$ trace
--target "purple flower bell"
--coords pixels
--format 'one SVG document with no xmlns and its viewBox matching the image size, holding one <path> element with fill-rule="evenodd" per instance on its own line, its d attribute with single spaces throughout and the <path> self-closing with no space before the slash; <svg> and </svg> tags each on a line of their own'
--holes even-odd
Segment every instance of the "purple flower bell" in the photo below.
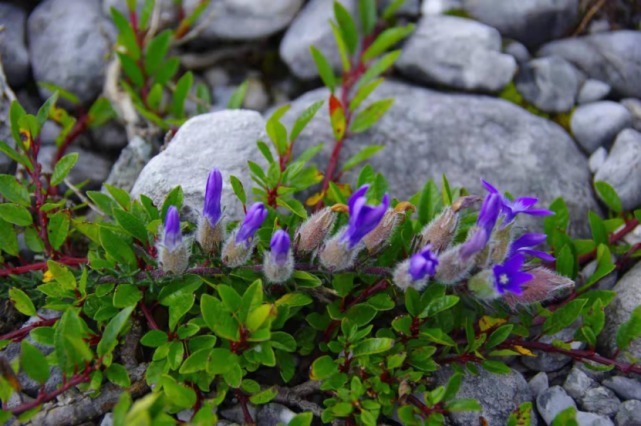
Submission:
<svg viewBox="0 0 641 426">
<path fill-rule="evenodd" d="M 547 216 L 555 214 L 551 210 L 543 209 L 533 208 L 538 201 L 538 199 L 534 197 L 520 197 L 513 201 L 509 200 L 500 193 L 499 190 L 488 182 L 482 179 L 481 181 L 483 186 L 492 194 L 496 194 L 501 198 L 502 206 L 502 211 L 505 217 L 503 224 L 504 226 L 512 222 L 517 215 L 521 213 L 533 216 Z"/>
<path fill-rule="evenodd" d="M 166 215 L 162 243 L 171 253 L 182 244 L 182 236 L 180 228 L 180 219 L 178 209 L 173 205 L 169 207 Z"/>
<path fill-rule="evenodd" d="M 170 206 L 167 212 L 161 238 L 157 245 L 158 255 L 158 259 L 162 270 L 165 272 L 178 274 L 184 272 L 188 266 L 189 256 L 189 239 L 184 243 L 180 228 L 180 219 L 178 209 L 174 206 Z"/>
<path fill-rule="evenodd" d="M 511 243 L 508 255 L 508 257 L 518 253 L 538 258 L 544 261 L 552 262 L 556 259 L 551 255 L 543 251 L 532 249 L 536 246 L 544 243 L 547 237 L 545 234 L 535 233 L 526 233 Z"/>
<path fill-rule="evenodd" d="M 273 235 L 270 244 L 271 256 L 273 261 L 278 265 L 282 266 L 288 261 L 291 243 L 290 235 L 285 231 L 279 228 Z"/>
<path fill-rule="evenodd" d="M 525 261 L 525 257 L 521 254 L 517 253 L 505 260 L 503 264 L 493 266 L 494 283 L 494 287 L 497 293 L 502 295 L 508 292 L 518 295 L 522 294 L 523 290 L 522 286 L 534 278 L 533 274 L 522 272 L 521 269 Z"/>
<path fill-rule="evenodd" d="M 380 205 L 376 206 L 367 205 L 365 195 L 369 188 L 369 185 L 363 185 L 351 196 L 348 203 L 350 216 L 347 228 L 341 238 L 342 241 L 347 243 L 350 249 L 354 247 L 370 232 L 375 229 L 385 214 L 389 206 L 390 202 L 388 194 L 385 194 Z"/>
<path fill-rule="evenodd" d="M 466 259 L 484 249 L 489 240 L 502 208 L 501 196 L 491 193 L 485 197 L 478 216 L 476 228 L 466 242 L 461 245 L 460 252 L 461 258 Z"/>
<path fill-rule="evenodd" d="M 255 234 L 262 225 L 268 213 L 263 203 L 258 202 L 252 205 L 248 211 L 236 235 L 236 244 L 243 243 L 248 246 Z"/>
<path fill-rule="evenodd" d="M 206 185 L 203 215 L 212 227 L 216 225 L 222 216 L 221 204 L 222 188 L 222 175 L 219 169 L 215 168 L 209 173 Z"/>
<path fill-rule="evenodd" d="M 264 255 L 263 272 L 268 282 L 275 283 L 281 283 L 287 281 L 291 276 L 293 272 L 294 266 L 293 254 L 291 248 L 291 240 L 289 235 L 286 231 L 279 229 L 272 236 L 270 244 L 270 253 Z"/>
<path fill-rule="evenodd" d="M 434 276 L 436 272 L 436 268 L 439 263 L 438 259 L 435 254 L 431 250 L 431 245 L 428 245 L 422 249 L 419 253 L 415 254 L 410 258 L 409 273 L 413 280 L 416 281 L 422 280 L 429 276 Z"/>
</svg>

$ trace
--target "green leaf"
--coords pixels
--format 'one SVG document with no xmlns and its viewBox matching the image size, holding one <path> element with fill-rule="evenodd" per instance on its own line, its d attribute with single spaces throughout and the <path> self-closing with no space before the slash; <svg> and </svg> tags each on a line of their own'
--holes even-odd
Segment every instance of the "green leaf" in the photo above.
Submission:
<svg viewBox="0 0 641 426">
<path fill-rule="evenodd" d="M 311 425 L 313 418 L 313 413 L 311 412 L 306 412 L 298 414 L 291 419 L 287 425 L 290 426 L 311 426 Z"/>
<path fill-rule="evenodd" d="M 15 204 L 8 203 L 0 204 L 0 218 L 6 222 L 20 226 L 29 226 L 32 222 L 32 217 L 30 212 L 23 206 Z"/>
<path fill-rule="evenodd" d="M 17 237 L 14 227 L 1 219 L 0 220 L 0 250 L 1 250 L 13 256 L 17 256 L 19 252 L 19 247 Z"/>
<path fill-rule="evenodd" d="M 269 402 L 275 398 L 279 394 L 275 387 L 271 387 L 266 389 L 251 396 L 249 399 L 252 404 L 258 405 L 265 404 Z"/>
<path fill-rule="evenodd" d="M 119 262 L 132 268 L 136 268 L 137 264 L 136 257 L 129 240 L 120 235 L 110 230 L 105 227 L 101 227 L 99 233 L 101 245 L 108 254 Z"/>
<path fill-rule="evenodd" d="M 612 260 L 612 256 L 610 250 L 607 245 L 601 244 L 597 248 L 597 267 L 593 274 L 589 278 L 586 283 L 579 288 L 580 291 L 584 291 L 612 272 L 616 269 L 616 264 Z"/>
<path fill-rule="evenodd" d="M 25 339 L 21 343 L 21 348 L 20 361 L 21 367 L 30 378 L 43 385 L 48 380 L 50 373 L 50 368 L 46 358 L 37 348 L 33 346 Z"/>
<path fill-rule="evenodd" d="M 181 118 L 185 116 L 184 107 L 186 99 L 193 85 L 193 75 L 191 72 L 187 72 L 177 81 L 176 87 L 173 94 L 171 106 L 171 112 L 174 117 Z"/>
<path fill-rule="evenodd" d="M 240 308 L 242 303 L 242 299 L 240 295 L 230 286 L 221 284 L 217 286 L 217 291 L 223 303 L 227 309 L 231 312 L 237 312 Z"/>
<path fill-rule="evenodd" d="M 382 78 L 378 78 L 360 86 L 356 93 L 350 102 L 349 109 L 353 111 L 357 110 L 365 99 L 385 80 Z"/>
<path fill-rule="evenodd" d="M 301 202 L 295 199 L 291 199 L 286 201 L 281 197 L 277 197 L 277 205 L 285 208 L 293 213 L 303 219 L 307 219 L 307 212 Z"/>
<path fill-rule="evenodd" d="M 335 22 L 331 21 L 330 20 L 330 24 L 332 31 L 333 36 L 337 46 L 341 62 L 343 73 L 346 73 L 350 71 L 351 67 L 349 56 L 347 51 L 347 47 L 340 30 L 338 26 Z"/>
<path fill-rule="evenodd" d="M 27 114 L 26 112 L 17 100 L 11 102 L 9 109 L 9 115 L 10 127 L 14 140 L 18 146 L 22 146 L 22 138 L 20 132 L 20 126 L 19 121 Z"/>
<path fill-rule="evenodd" d="M 274 163 L 275 161 L 271 151 L 267 144 L 262 141 L 258 141 L 257 144 L 258 149 L 259 149 L 269 164 Z"/>
<path fill-rule="evenodd" d="M 351 131 L 355 133 L 359 133 L 368 129 L 377 122 L 394 103 L 394 99 L 382 99 L 371 104 L 356 115 L 350 127 Z"/>
<path fill-rule="evenodd" d="M 268 135 L 272 141 L 277 151 L 280 155 L 284 155 L 288 148 L 287 130 L 283 124 L 279 120 L 279 114 L 274 113 L 267 121 L 266 126 L 266 131 Z M 283 110 L 289 109 L 289 105 L 286 105 Z"/>
<path fill-rule="evenodd" d="M 408 287 L 405 293 L 405 306 L 408 313 L 414 317 L 418 316 L 421 313 L 422 309 L 420 301 L 420 297 L 417 291 L 412 287 Z"/>
<path fill-rule="evenodd" d="M 238 366 L 238 356 L 225 348 L 216 348 L 211 350 L 206 368 L 208 374 L 214 375 L 226 373 Z"/>
<path fill-rule="evenodd" d="M 194 373 L 205 370 L 207 366 L 207 363 L 211 350 L 210 348 L 204 348 L 194 352 L 185 360 L 180 368 L 179 373 L 182 374 L 189 374 Z"/>
<path fill-rule="evenodd" d="M 351 54 L 355 54 L 358 44 L 358 34 L 356 26 L 349 12 L 342 4 L 337 1 L 334 1 L 334 12 L 343 40 L 344 40 L 348 50 Z"/>
<path fill-rule="evenodd" d="M 54 108 L 58 98 L 59 94 L 56 90 L 45 102 L 39 109 L 36 117 L 38 123 L 41 128 L 48 119 L 53 108 Z"/>
<path fill-rule="evenodd" d="M 243 186 L 242 182 L 235 176 L 231 175 L 230 178 L 230 182 L 233 190 L 235 194 L 241 203 L 241 204 L 245 205 L 247 202 L 246 193 Z"/>
<path fill-rule="evenodd" d="M 112 6 L 111 11 L 112 19 L 118 31 L 118 43 L 123 46 L 134 61 L 140 57 L 140 50 L 135 33 L 129 22 L 122 13 Z"/>
<path fill-rule="evenodd" d="M 409 24 L 404 27 L 395 27 L 384 30 L 363 54 L 363 59 L 367 61 L 373 59 L 383 53 L 396 44 L 411 34 L 414 30 L 414 24 Z"/>
<path fill-rule="evenodd" d="M 359 80 L 358 87 L 360 87 L 365 84 L 373 80 L 393 66 L 396 61 L 400 56 L 402 50 L 395 50 L 385 55 L 375 62 L 370 66 Z"/>
<path fill-rule="evenodd" d="M 171 190 L 167 195 L 165 199 L 161 208 L 161 218 L 164 224 L 166 216 L 168 210 L 170 206 L 175 206 L 179 210 L 181 209 L 183 202 L 184 196 L 183 191 L 181 186 L 177 186 Z"/>
<path fill-rule="evenodd" d="M 129 284 L 119 284 L 116 288 L 113 298 L 113 306 L 117 308 L 124 308 L 130 306 L 135 306 L 142 298 L 142 293 L 135 285 Z"/>
<path fill-rule="evenodd" d="M 314 103 L 305 109 L 299 116 L 291 129 L 290 140 L 294 141 L 307 125 L 313 118 L 323 105 L 324 101 L 321 100 Z"/>
<path fill-rule="evenodd" d="M 571 278 L 575 277 L 576 264 L 575 263 L 576 257 L 573 252 L 569 245 L 565 245 L 561 250 L 557 256 L 557 263 L 556 267 L 559 274 Z"/>
<path fill-rule="evenodd" d="M 127 370 L 122 364 L 112 363 L 106 370 L 106 376 L 108 380 L 120 387 L 125 388 L 129 387 L 131 385 L 131 381 Z"/>
<path fill-rule="evenodd" d="M 491 373 L 500 374 L 508 374 L 512 371 L 505 363 L 498 361 L 494 360 L 486 359 L 481 364 L 483 368 L 487 371 Z"/>
<path fill-rule="evenodd" d="M 33 303 L 27 294 L 21 290 L 14 287 L 9 289 L 9 297 L 11 301 L 14 305 L 17 310 L 21 313 L 28 316 L 36 316 L 37 312 Z"/>
<path fill-rule="evenodd" d="M 323 355 L 312 362 L 310 377 L 313 380 L 323 380 L 328 378 L 334 375 L 339 372 L 338 366 L 335 362 L 331 357 L 327 355 Z"/>
<path fill-rule="evenodd" d="M 550 425 L 553 426 L 580 426 L 576 419 L 577 410 L 575 406 L 571 406 L 566 409 L 558 413 Z"/>
<path fill-rule="evenodd" d="M 392 348 L 394 344 L 394 339 L 388 338 L 369 338 L 361 341 L 356 344 L 352 347 L 352 352 L 354 357 L 375 354 L 384 352 Z"/>
<path fill-rule="evenodd" d="M 279 331 L 271 332 L 271 343 L 274 348 L 282 350 L 288 352 L 295 352 L 297 345 L 296 341 L 293 336 L 287 333 Z"/>
<path fill-rule="evenodd" d="M 193 407 L 196 402 L 197 398 L 195 391 L 191 388 L 183 384 L 176 382 L 170 375 L 164 375 L 161 380 L 162 387 L 167 397 L 167 400 L 171 402 L 171 404 L 177 407 L 185 409 Z"/>
<path fill-rule="evenodd" d="M 618 195 L 614 189 L 611 185 L 604 181 L 598 181 L 594 183 L 596 191 L 599 197 L 606 205 L 609 209 L 617 213 L 621 213 L 623 209 L 621 201 Z"/>
<path fill-rule="evenodd" d="M 140 343 L 145 346 L 150 347 L 158 347 L 168 342 L 168 337 L 166 333 L 160 330 L 150 330 L 141 338 Z"/>
<path fill-rule="evenodd" d="M 99 97 L 91 106 L 88 113 L 88 123 L 90 128 L 94 128 L 99 127 L 103 125 L 110 120 L 116 118 L 116 114 L 109 101 L 104 97 Z"/>
<path fill-rule="evenodd" d="M 498 328 L 490 335 L 485 344 L 486 349 L 490 349 L 504 342 L 508 338 L 511 333 L 513 328 L 513 324 L 504 324 Z"/>
<path fill-rule="evenodd" d="M 123 69 L 126 75 L 133 84 L 137 87 L 143 86 L 144 82 L 144 77 L 141 71 L 136 62 L 126 55 L 120 52 L 116 52 L 119 59 Z"/>
<path fill-rule="evenodd" d="M 202 295 L 200 300 L 201 304 L 201 313 L 205 322 L 209 328 L 222 338 L 233 341 L 240 341 L 240 334 L 238 321 L 235 319 L 231 312 L 225 309 L 222 303 L 217 299 L 209 295 L 206 294 Z"/>
<path fill-rule="evenodd" d="M 83 320 L 79 317 L 76 309 L 67 309 L 63 314 L 56 324 L 54 335 L 54 343 L 56 358 L 59 366 L 63 373 L 71 373 L 78 368 L 81 364 L 92 359 L 93 355 L 84 339 L 87 334 L 87 327 Z"/>
<path fill-rule="evenodd" d="M 146 48 L 146 53 L 144 63 L 146 71 L 148 75 L 154 75 L 167 55 L 171 42 L 172 34 L 172 30 L 165 30 L 150 40 Z"/>
<path fill-rule="evenodd" d="M 174 299 L 174 300 L 169 306 L 169 329 L 173 331 L 181 318 L 189 312 L 193 305 L 195 301 L 195 294 L 184 294 Z"/>
<path fill-rule="evenodd" d="M 343 166 L 343 171 L 349 170 L 353 168 L 364 161 L 365 161 L 380 151 L 385 147 L 381 145 L 369 145 L 364 147 L 357 153 L 345 162 Z"/>
<path fill-rule="evenodd" d="M 28 248 L 35 253 L 42 253 L 45 248 L 44 243 L 40 237 L 37 230 L 32 227 L 28 227 L 24 229 L 24 234 L 25 242 Z"/>
<path fill-rule="evenodd" d="M 270 316 L 274 316 L 276 314 L 272 311 L 274 310 L 274 305 L 264 304 L 252 310 L 247 317 L 245 323 L 247 330 L 251 333 L 256 331 L 263 326 Z"/>
<path fill-rule="evenodd" d="M 587 301 L 585 298 L 580 298 L 571 301 L 555 311 L 551 316 L 547 318 L 543 326 L 543 332 L 548 335 L 552 335 L 571 325 L 576 321 Z"/>
<path fill-rule="evenodd" d="M 374 29 L 376 25 L 377 19 L 377 9 L 376 0 L 359 0 L 358 5 L 359 14 L 361 26 L 363 33 L 367 35 L 371 33 Z"/>
<path fill-rule="evenodd" d="M 58 250 L 66 240 L 69 230 L 70 220 L 68 215 L 64 212 L 57 212 L 49 216 L 49 222 L 47 228 L 48 239 L 52 247 L 56 250 Z"/>
<path fill-rule="evenodd" d="M 608 234 L 602 219 L 598 215 L 592 211 L 589 211 L 588 218 L 593 238 L 596 244 L 608 244 Z"/>
<path fill-rule="evenodd" d="M 227 104 L 227 109 L 238 109 L 242 108 L 245 97 L 248 89 L 249 82 L 250 81 L 246 80 L 235 89 Z"/>
<path fill-rule="evenodd" d="M 616 338 L 616 342 L 619 350 L 621 351 L 626 350 L 633 340 L 641 337 L 641 306 L 637 306 L 632 312 L 629 319 L 621 325 L 617 331 Z"/>
<path fill-rule="evenodd" d="M 14 176 L 4 174 L 0 174 L 0 195 L 6 200 L 18 204 L 22 206 L 29 207 L 31 203 L 30 195 L 26 188 L 21 184 L 17 180 Z"/>
<path fill-rule="evenodd" d="M 51 185 L 56 186 L 63 182 L 63 181 L 76 163 L 79 157 L 79 153 L 71 153 L 62 157 L 56 164 L 51 177 Z"/>
<path fill-rule="evenodd" d="M 179 68 L 180 64 L 180 60 L 176 57 L 171 57 L 159 67 L 157 71 L 154 76 L 154 79 L 157 84 L 164 85 L 168 83 L 174 76 L 177 72 Z"/>
<path fill-rule="evenodd" d="M 141 242 L 146 244 L 149 239 L 147 230 L 144 222 L 135 215 L 129 212 L 116 208 L 113 212 L 114 217 L 120 226 L 129 234 Z"/>
<path fill-rule="evenodd" d="M 104 356 L 110 354 L 117 345 L 118 341 L 118 336 L 123 330 L 125 326 L 128 322 L 129 318 L 135 307 L 136 306 L 130 306 L 125 308 L 112 318 L 106 326 L 103 332 L 102 337 L 97 347 L 97 352 L 98 356 Z"/>
<path fill-rule="evenodd" d="M 3 141 L 0 141 L 0 153 L 2 153 L 14 161 L 20 164 L 25 166 L 29 171 L 34 170 L 30 160 L 24 155 L 19 153 L 8 145 Z"/>
<path fill-rule="evenodd" d="M 473 411 L 481 411 L 482 407 L 478 401 L 474 399 L 459 399 L 446 403 L 445 409 L 450 412 Z"/>
<path fill-rule="evenodd" d="M 331 65 L 323 53 L 314 46 L 310 46 L 310 51 L 320 76 L 325 86 L 332 92 L 334 92 L 336 85 L 336 81 L 335 77 L 334 72 Z"/>
</svg>

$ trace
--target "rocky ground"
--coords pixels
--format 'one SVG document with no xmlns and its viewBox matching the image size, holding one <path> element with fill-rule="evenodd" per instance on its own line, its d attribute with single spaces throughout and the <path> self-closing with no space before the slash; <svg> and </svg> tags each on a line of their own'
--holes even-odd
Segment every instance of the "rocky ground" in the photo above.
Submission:
<svg viewBox="0 0 641 426">
<path fill-rule="evenodd" d="M 582 1 L 576 0 L 407 0 L 397 18 L 417 23 L 389 80 L 377 89 L 374 98 L 395 97 L 395 104 L 384 118 L 369 131 L 348 140 L 345 156 L 370 143 L 386 147 L 369 162 L 388 177 L 391 193 L 401 199 L 419 190 L 427 179 L 446 175 L 451 182 L 479 192 L 479 176 L 515 194 L 537 194 L 545 204 L 562 195 L 569 205 L 574 235 L 587 234 L 587 210 L 600 210 L 591 187 L 594 180 L 609 182 L 618 192 L 625 210 L 641 207 L 641 5 L 635 0 Z M 83 135 L 71 149 L 82 155 L 70 179 L 75 182 L 89 181 L 94 188 L 106 181 L 160 200 L 175 184 L 184 186 L 187 206 L 201 206 L 205 179 L 212 165 L 249 183 L 246 161 L 258 156 L 254 142 L 264 136 L 265 119 L 273 107 L 289 102 L 293 105 L 283 120 L 288 125 L 312 102 L 326 97 L 308 48 L 316 45 L 337 69 L 341 62 L 327 21 L 333 16 L 331 0 L 213 0 L 205 16 L 214 16 L 201 33 L 178 51 L 183 68 L 190 69 L 210 88 L 215 111 L 223 109 L 236 86 L 247 79 L 250 86 L 243 106 L 249 111 L 214 112 L 193 119 L 180 130 L 166 150 L 155 156 L 149 141 L 131 137 L 118 121 Z M 34 82 L 51 82 L 78 95 L 85 106 L 102 93 L 116 31 L 108 18 L 109 7 L 124 8 L 124 0 L 0 0 L 0 103 L 0 139 L 9 142 L 8 105 L 15 95 L 28 110 L 35 111 L 49 92 Z M 540 424 L 549 424 L 556 414 L 570 405 L 579 408 L 579 425 L 641 425 L 641 382 L 637 378 L 594 372 L 568 358 L 544 354 L 525 363 L 515 363 L 512 375 L 468 377 L 461 395 L 480 399 L 490 425 L 502 425 L 514 403 L 533 400 Z M 617 290 L 618 296 L 610 306 L 601 345 L 612 350 L 614 331 L 641 302 L 641 263 L 621 277 L 611 275 L 600 285 Z M 323 108 L 300 137 L 297 150 L 331 138 L 327 112 Z M 55 138 L 60 129 L 50 123 L 43 133 L 43 156 L 53 155 Z M 262 409 L 263 424 L 275 424 L 287 409 L 274 403 Z M 175 22 L 175 9 L 171 0 L 159 0 L 161 23 Z M 453 419 L 454 424 L 478 424 L 478 419 L 462 415 Z M 0 153 L 0 173 L 11 171 L 12 163 Z M 325 161 L 332 147 L 327 143 L 317 161 Z M 356 9 L 356 0 L 340 0 L 350 11 Z M 221 414 L 233 422 L 237 413 Z M 641 240 L 640 229 L 629 237 Z M 641 358 L 641 345 L 632 349 Z M 198 2 L 185 0 L 188 9 Z"/>
</svg>

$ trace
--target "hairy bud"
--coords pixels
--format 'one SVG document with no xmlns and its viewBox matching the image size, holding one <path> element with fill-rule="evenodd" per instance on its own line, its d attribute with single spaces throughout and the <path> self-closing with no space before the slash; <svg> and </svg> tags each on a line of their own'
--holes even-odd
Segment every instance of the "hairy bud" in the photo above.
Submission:
<svg viewBox="0 0 641 426">
<path fill-rule="evenodd" d="M 197 232 L 197 240 L 205 253 L 212 255 L 218 252 L 223 241 L 224 241 L 226 232 L 223 220 L 219 220 L 213 227 L 208 219 L 201 217 L 199 221 Z"/>
<path fill-rule="evenodd" d="M 363 247 L 363 244 L 358 244 L 352 247 L 350 247 L 349 241 L 345 241 L 343 237 L 346 227 L 344 227 L 333 237 L 328 240 L 321 249 L 319 258 L 322 266 L 331 272 L 335 272 L 344 270 L 353 267 L 356 257 Z"/>
<path fill-rule="evenodd" d="M 336 219 L 336 214 L 333 208 L 326 207 L 308 218 L 299 228 L 295 236 L 295 251 L 297 255 L 305 255 L 310 253 L 317 249 L 323 242 L 333 227 Z"/>
<path fill-rule="evenodd" d="M 448 285 L 453 285 L 458 283 L 467 277 L 475 265 L 475 256 L 465 259 L 460 255 L 461 245 L 449 249 L 439 256 L 439 263 L 435 278 L 440 283 Z"/>
<path fill-rule="evenodd" d="M 542 302 L 553 299 L 562 295 L 574 287 L 574 281 L 566 277 L 559 275 L 552 271 L 544 267 L 536 267 L 527 271 L 533 278 L 522 286 L 524 291 L 519 295 L 509 293 L 504 295 L 503 299 L 508 305 L 513 310 L 522 305 L 529 305 L 538 302 Z"/>
<path fill-rule="evenodd" d="M 415 254 L 405 261 L 398 265 L 393 274 L 395 284 L 404 291 L 411 286 L 420 292 L 428 284 L 430 277 L 435 275 L 439 262 L 436 256 L 431 250 L 431 246 L 427 244 L 419 253 Z"/>
<path fill-rule="evenodd" d="M 420 234 L 419 247 L 423 247 L 428 244 L 431 244 L 434 252 L 441 253 L 447 249 L 455 236 L 459 220 L 459 215 L 452 207 L 447 206 L 440 214 L 424 227 Z"/>
<path fill-rule="evenodd" d="M 235 229 L 229 236 L 225 242 L 222 249 L 221 257 L 224 264 L 229 267 L 236 267 L 245 264 L 250 258 L 257 243 L 256 239 L 251 239 L 247 241 L 242 241 L 238 242 L 237 239 L 238 229 Z"/>
<path fill-rule="evenodd" d="M 178 210 L 175 206 L 170 206 L 167 212 L 161 238 L 157 246 L 158 258 L 161 268 L 164 272 L 180 274 L 186 270 L 188 266 L 189 256 L 189 243 L 183 239 L 180 228 L 180 220 Z"/>
<path fill-rule="evenodd" d="M 494 282 L 494 273 L 490 270 L 484 270 L 469 278 L 468 283 L 467 283 L 469 291 L 478 299 L 483 300 L 493 300 L 498 298 L 501 296 L 496 289 Z"/>
<path fill-rule="evenodd" d="M 277 230 L 272 237 L 270 245 L 270 252 L 265 254 L 264 259 L 263 272 L 268 281 L 274 283 L 280 283 L 289 279 L 294 269 L 294 261 L 292 252 L 290 248 L 291 243 L 289 235 L 285 230 Z"/>
<path fill-rule="evenodd" d="M 510 247 L 512 242 L 512 225 L 510 224 L 504 227 L 497 227 L 492 234 L 490 244 L 490 259 L 492 264 L 502 263 L 506 258 L 508 256 Z"/>
<path fill-rule="evenodd" d="M 377 253 L 388 244 L 397 226 L 402 222 L 405 217 L 405 212 L 408 210 L 413 210 L 414 206 L 406 202 L 401 202 L 393 209 L 388 209 L 376 228 L 366 235 L 362 240 L 370 255 L 376 254 Z"/>
</svg>

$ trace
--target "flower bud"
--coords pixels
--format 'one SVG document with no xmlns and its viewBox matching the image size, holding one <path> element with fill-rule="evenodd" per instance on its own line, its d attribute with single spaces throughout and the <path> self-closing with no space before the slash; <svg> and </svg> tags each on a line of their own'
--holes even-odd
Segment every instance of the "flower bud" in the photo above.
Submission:
<svg viewBox="0 0 641 426">
<path fill-rule="evenodd" d="M 492 271 L 488 270 L 484 270 L 469 278 L 467 285 L 470 291 L 477 299 L 484 300 L 493 300 L 502 296 L 498 293 L 494 284 L 494 277 Z"/>
<path fill-rule="evenodd" d="M 393 276 L 395 284 L 404 291 L 410 286 L 420 291 L 428 284 L 429 278 L 435 275 L 439 261 L 431 250 L 429 245 L 397 266 L 394 272 Z"/>
<path fill-rule="evenodd" d="M 224 264 L 230 267 L 235 267 L 245 264 L 250 257 L 257 243 L 254 236 L 257 231 L 261 226 L 267 215 L 267 210 L 262 203 L 256 203 L 251 206 L 239 228 L 235 229 L 223 245 L 222 254 L 222 260 Z"/>
<path fill-rule="evenodd" d="M 180 220 L 178 211 L 175 206 L 170 206 L 167 212 L 161 239 L 157 246 L 158 257 L 161 268 L 164 272 L 180 274 L 187 269 L 189 257 L 188 243 L 184 242 L 182 236 L 180 228 Z"/>
<path fill-rule="evenodd" d="M 455 236 L 459 220 L 459 215 L 448 205 L 440 214 L 424 227 L 419 236 L 419 248 L 429 244 L 433 247 L 434 252 L 441 253 L 447 249 Z"/>
<path fill-rule="evenodd" d="M 264 259 L 263 271 L 265 276 L 269 282 L 280 283 L 289 279 L 293 271 L 294 263 L 292 251 L 290 250 L 291 243 L 289 235 L 285 230 L 278 230 L 273 234 L 270 244 L 270 252 L 265 254 Z"/>
<path fill-rule="evenodd" d="M 460 255 L 461 245 L 449 249 L 443 253 L 438 258 L 439 262 L 435 277 L 435 280 L 446 285 L 454 285 L 458 284 L 467 277 L 475 265 L 475 261 L 474 257 L 468 258 L 464 258 Z"/>
<path fill-rule="evenodd" d="M 322 266 L 331 272 L 341 271 L 349 268 L 353 266 L 357 255 L 361 250 L 364 245 L 360 244 L 354 247 L 350 247 L 348 242 L 344 240 L 343 235 L 347 227 L 344 227 L 333 237 L 326 242 L 321 249 L 319 259 Z"/>
<path fill-rule="evenodd" d="M 205 253 L 211 255 L 217 253 L 221 245 L 225 238 L 225 231 L 224 220 L 219 220 L 213 227 L 206 218 L 200 217 L 197 233 L 197 240 Z"/>
<path fill-rule="evenodd" d="M 519 295 L 508 293 L 503 296 L 503 298 L 510 308 L 514 310 L 519 306 L 524 306 L 539 302 L 544 302 L 560 296 L 575 286 L 574 281 L 566 277 L 559 275 L 552 271 L 544 267 L 536 267 L 527 271 L 533 278 L 522 286 L 522 293 Z"/>
<path fill-rule="evenodd" d="M 365 195 L 369 188 L 369 185 L 363 185 L 351 196 L 348 203 L 349 207 L 350 216 L 348 224 L 341 236 L 342 241 L 346 242 L 350 249 L 355 247 L 363 238 L 377 227 L 383 218 L 389 206 L 390 201 L 389 196 L 385 194 L 380 205 L 376 206 L 367 205 Z"/>
<path fill-rule="evenodd" d="M 206 187 L 203 213 L 199 221 L 197 233 L 197 240 L 206 254 L 215 254 L 219 249 L 220 244 L 224 241 L 225 235 L 225 231 L 224 224 L 222 220 L 221 198 L 222 194 L 222 175 L 218 169 L 214 169 L 209 174 Z"/>
<path fill-rule="evenodd" d="M 325 239 L 331 230 L 336 220 L 336 214 L 331 207 L 326 207 L 309 217 L 300 227 L 296 233 L 294 241 L 296 254 L 300 256 L 308 254 L 317 249 Z"/>
<path fill-rule="evenodd" d="M 387 245 L 395 229 L 403 220 L 405 216 L 405 212 L 396 208 L 392 209 L 388 209 L 377 227 L 365 236 L 362 240 L 370 255 L 378 253 L 381 249 Z"/>
</svg>

